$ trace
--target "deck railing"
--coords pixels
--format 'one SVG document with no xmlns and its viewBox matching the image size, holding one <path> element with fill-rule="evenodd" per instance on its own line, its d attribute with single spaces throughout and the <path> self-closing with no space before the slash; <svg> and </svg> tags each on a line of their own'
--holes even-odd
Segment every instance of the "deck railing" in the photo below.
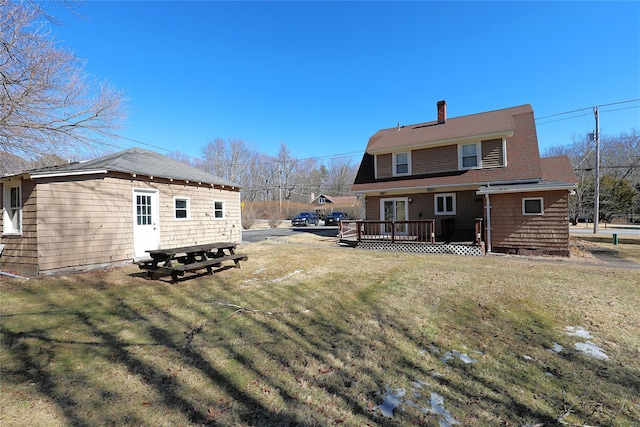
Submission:
<svg viewBox="0 0 640 427">
<path fill-rule="evenodd" d="M 340 226 L 340 238 L 344 240 L 367 241 L 379 240 L 393 243 L 398 242 L 422 242 L 435 243 L 435 220 L 403 221 L 377 221 L 368 220 L 364 221 L 341 221 Z"/>
<path fill-rule="evenodd" d="M 342 240 L 358 242 L 363 241 L 382 241 L 394 243 L 398 242 L 435 243 L 436 230 L 435 226 L 436 220 L 398 221 L 381 221 L 369 220 L 355 221 L 349 220 L 340 222 L 340 231 L 339 236 Z M 473 239 L 473 243 L 479 247 L 482 243 L 483 231 L 482 224 L 483 218 L 476 218 L 475 223 Z"/>
</svg>

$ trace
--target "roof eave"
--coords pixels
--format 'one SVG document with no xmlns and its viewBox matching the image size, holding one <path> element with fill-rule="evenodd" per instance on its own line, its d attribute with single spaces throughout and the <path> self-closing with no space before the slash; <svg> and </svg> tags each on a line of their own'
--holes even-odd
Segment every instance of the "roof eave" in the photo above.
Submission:
<svg viewBox="0 0 640 427">
<path fill-rule="evenodd" d="M 72 176 L 90 175 L 99 174 L 106 174 L 109 172 L 105 169 L 98 169 L 96 170 L 85 170 L 77 171 L 55 172 L 29 173 L 29 177 L 31 179 L 48 178 L 52 178 Z"/>
</svg>

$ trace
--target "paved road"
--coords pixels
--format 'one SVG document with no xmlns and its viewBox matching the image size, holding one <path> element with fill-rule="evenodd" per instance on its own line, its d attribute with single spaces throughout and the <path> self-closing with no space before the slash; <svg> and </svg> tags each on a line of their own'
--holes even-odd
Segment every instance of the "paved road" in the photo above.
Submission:
<svg viewBox="0 0 640 427">
<path fill-rule="evenodd" d="M 307 227 L 285 227 L 275 228 L 257 229 L 243 230 L 242 235 L 243 242 L 250 242 L 255 243 L 270 238 L 275 237 L 290 236 L 296 233 L 306 232 L 315 234 L 326 237 L 336 237 L 338 233 L 338 227 L 334 226 L 311 226 Z"/>
<path fill-rule="evenodd" d="M 640 226 L 636 225 L 610 225 L 598 224 L 598 234 L 604 234 L 611 235 L 615 233 L 621 236 L 625 235 L 628 236 L 640 236 Z M 579 225 L 575 225 L 570 227 L 569 231 L 573 234 L 586 234 L 590 233 L 593 234 L 593 224 L 591 224 L 587 227 L 581 224 Z"/>
</svg>

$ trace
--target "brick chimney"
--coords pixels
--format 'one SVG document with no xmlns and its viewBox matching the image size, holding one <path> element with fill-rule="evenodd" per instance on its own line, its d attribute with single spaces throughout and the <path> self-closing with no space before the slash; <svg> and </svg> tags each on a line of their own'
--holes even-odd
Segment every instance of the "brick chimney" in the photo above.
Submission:
<svg viewBox="0 0 640 427">
<path fill-rule="evenodd" d="M 446 100 L 442 100 L 437 102 L 437 104 L 438 124 L 444 124 L 446 120 Z"/>
</svg>

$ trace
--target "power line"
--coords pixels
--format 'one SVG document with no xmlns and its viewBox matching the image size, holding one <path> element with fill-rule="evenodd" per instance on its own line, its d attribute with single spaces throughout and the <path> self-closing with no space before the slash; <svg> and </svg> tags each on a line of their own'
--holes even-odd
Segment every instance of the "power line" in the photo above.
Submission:
<svg viewBox="0 0 640 427">
<path fill-rule="evenodd" d="M 590 106 L 564 112 L 560 113 L 553 114 L 536 118 L 536 121 L 563 115 L 570 114 L 578 112 L 584 112 L 584 110 L 592 110 L 594 106 Z M 628 103 L 640 101 L 640 98 L 634 99 L 623 101 L 621 101 L 605 104 L 595 106 L 599 108 L 615 105 L 625 104 Z M 627 107 L 630 108 L 639 108 L 636 106 L 634 107 Z M 608 111 L 618 111 L 616 110 L 605 110 Z M 579 117 L 581 116 L 576 116 Z"/>
</svg>

